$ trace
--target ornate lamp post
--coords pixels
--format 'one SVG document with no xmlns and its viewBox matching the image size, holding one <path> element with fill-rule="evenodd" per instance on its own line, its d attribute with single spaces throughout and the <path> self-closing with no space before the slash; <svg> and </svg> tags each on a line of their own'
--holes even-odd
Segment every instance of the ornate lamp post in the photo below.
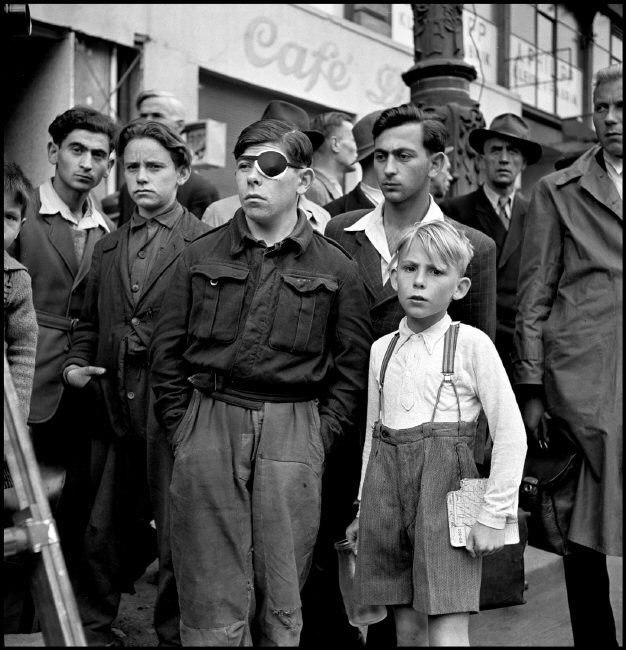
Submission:
<svg viewBox="0 0 626 650">
<path fill-rule="evenodd" d="M 411 101 L 430 116 L 442 120 L 446 125 L 449 135 L 448 144 L 454 147 L 450 157 L 455 178 L 450 195 L 455 196 L 473 191 L 478 185 L 478 174 L 476 154 L 468 144 L 468 134 L 472 129 L 486 126 L 478 102 L 470 99 L 469 84 L 478 76 L 474 67 L 464 61 L 462 4 L 411 4 L 414 20 L 414 38 L 415 64 L 401 76 L 411 91 Z"/>
</svg>

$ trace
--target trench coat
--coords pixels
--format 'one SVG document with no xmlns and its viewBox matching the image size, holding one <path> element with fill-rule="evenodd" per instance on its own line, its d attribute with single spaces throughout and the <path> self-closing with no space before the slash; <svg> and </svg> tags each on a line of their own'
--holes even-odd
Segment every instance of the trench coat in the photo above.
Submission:
<svg viewBox="0 0 626 650">
<path fill-rule="evenodd" d="M 623 211 L 621 198 L 605 169 L 601 146 L 597 145 L 584 154 L 568 168 L 548 175 L 539 181 L 533 192 L 526 219 L 519 278 L 519 298 L 515 337 L 516 355 L 514 380 L 516 384 L 543 384 L 547 410 L 579 445 L 584 455 L 568 537 L 571 541 L 609 555 L 622 555 L 622 367 Z"/>
</svg>

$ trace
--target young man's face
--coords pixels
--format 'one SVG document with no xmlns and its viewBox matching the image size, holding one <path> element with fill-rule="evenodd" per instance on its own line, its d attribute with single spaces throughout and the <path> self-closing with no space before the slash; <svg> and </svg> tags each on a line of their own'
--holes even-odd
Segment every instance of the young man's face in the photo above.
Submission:
<svg viewBox="0 0 626 650">
<path fill-rule="evenodd" d="M 604 149 L 610 154 L 618 158 L 623 158 L 623 84 L 621 79 L 602 83 L 595 89 L 593 105 L 594 103 L 593 121 L 597 136 Z"/>
<path fill-rule="evenodd" d="M 526 167 L 525 159 L 520 149 L 509 141 L 495 137 L 486 140 L 483 147 L 483 164 L 487 184 L 494 190 L 508 190 L 512 189 L 518 176 Z"/>
<path fill-rule="evenodd" d="M 15 195 L 5 192 L 4 195 L 4 250 L 8 249 L 16 238 L 19 233 L 23 220 L 22 216 L 23 206 L 15 200 Z"/>
<path fill-rule="evenodd" d="M 296 169 L 289 167 L 276 178 L 269 178 L 260 172 L 253 161 L 246 160 L 244 156 L 256 156 L 264 151 L 274 151 L 282 153 L 290 164 L 295 164 L 281 145 L 273 143 L 252 146 L 247 148 L 237 162 L 236 175 L 237 188 L 241 204 L 246 217 L 256 222 L 262 227 L 272 226 L 295 217 L 297 204 L 299 196 L 305 193 L 309 186 L 312 178 L 312 174 L 309 168 L 303 169 Z"/>
<path fill-rule="evenodd" d="M 431 154 L 423 147 L 423 125 L 419 123 L 408 123 L 384 131 L 375 139 L 374 166 L 379 185 L 386 200 L 392 203 L 402 203 L 429 189 L 430 178 L 435 176 L 441 169 L 441 157 L 437 154 Z"/>
<path fill-rule="evenodd" d="M 438 260 L 433 260 L 426 252 L 421 244 L 413 240 L 401 255 L 397 267 L 391 271 L 391 284 L 398 294 L 399 301 L 407 317 L 407 325 L 415 332 L 423 331 L 443 318 L 452 299 L 459 299 L 466 295 L 470 282 L 468 278 L 460 276 L 456 267 L 447 265 Z"/>
<path fill-rule="evenodd" d="M 110 158 L 110 146 L 108 136 L 103 133 L 96 133 L 81 129 L 75 129 L 69 133 L 60 146 L 53 142 L 48 144 L 48 158 L 50 163 L 56 166 L 55 180 L 62 190 L 83 193 L 87 192 L 98 185 L 103 178 L 107 177 L 113 164 Z"/>
<path fill-rule="evenodd" d="M 131 197 L 138 207 L 139 215 L 149 219 L 162 213 L 174 203 L 178 187 L 188 180 L 190 173 L 188 168 L 176 167 L 169 151 L 157 141 L 152 138 L 136 138 L 127 143 L 123 156 L 123 167 L 126 184 Z"/>
</svg>

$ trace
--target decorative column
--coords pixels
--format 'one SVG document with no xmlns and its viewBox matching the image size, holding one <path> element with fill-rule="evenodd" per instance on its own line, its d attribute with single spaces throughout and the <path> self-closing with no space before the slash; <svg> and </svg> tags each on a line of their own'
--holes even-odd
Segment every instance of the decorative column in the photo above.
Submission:
<svg viewBox="0 0 626 650">
<path fill-rule="evenodd" d="M 450 157 L 454 179 L 449 196 L 458 196 L 475 190 L 478 186 L 477 155 L 469 145 L 467 136 L 472 129 L 486 126 L 478 102 L 470 99 L 469 84 L 478 77 L 474 67 L 464 61 L 462 4 L 411 4 L 414 20 L 414 65 L 402 75 L 403 80 L 411 90 L 411 101 L 427 115 L 442 120 L 448 129 L 448 145 L 453 147 Z"/>
</svg>

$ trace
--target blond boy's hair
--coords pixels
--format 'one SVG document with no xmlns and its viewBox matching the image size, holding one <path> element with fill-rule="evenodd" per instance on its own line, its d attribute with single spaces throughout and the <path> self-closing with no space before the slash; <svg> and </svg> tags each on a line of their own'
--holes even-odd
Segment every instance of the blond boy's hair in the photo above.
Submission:
<svg viewBox="0 0 626 650">
<path fill-rule="evenodd" d="M 402 252 L 408 249 L 414 241 L 418 242 L 424 249 L 431 259 L 456 268 L 460 276 L 464 276 L 468 265 L 473 256 L 474 250 L 472 245 L 464 233 L 459 231 L 447 222 L 438 220 L 417 223 L 413 224 L 401 238 L 389 264 L 389 270 L 397 268 Z"/>
</svg>

